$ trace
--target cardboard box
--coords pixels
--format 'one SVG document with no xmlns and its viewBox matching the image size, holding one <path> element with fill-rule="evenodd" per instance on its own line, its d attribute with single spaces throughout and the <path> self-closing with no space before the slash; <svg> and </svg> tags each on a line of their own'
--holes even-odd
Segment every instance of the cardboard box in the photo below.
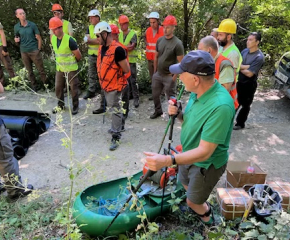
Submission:
<svg viewBox="0 0 290 240">
<path fill-rule="evenodd" d="M 217 188 L 217 200 L 219 204 L 221 213 L 227 220 L 232 220 L 239 217 L 242 217 L 250 202 L 251 197 L 249 195 L 243 188 Z"/>
<path fill-rule="evenodd" d="M 263 184 L 265 183 L 267 174 L 257 165 L 253 164 L 254 169 L 254 173 L 247 173 L 247 169 L 249 165 L 250 167 L 250 162 L 238 161 L 229 161 L 227 165 L 227 176 L 226 181 L 227 179 L 226 187 L 232 187 L 237 188 L 242 187 L 245 185 Z"/>
<path fill-rule="evenodd" d="M 274 181 L 276 182 L 267 182 L 267 183 L 271 188 L 279 193 L 283 199 L 282 202 L 282 206 L 284 210 L 290 210 L 290 183 L 288 182 Z"/>
</svg>

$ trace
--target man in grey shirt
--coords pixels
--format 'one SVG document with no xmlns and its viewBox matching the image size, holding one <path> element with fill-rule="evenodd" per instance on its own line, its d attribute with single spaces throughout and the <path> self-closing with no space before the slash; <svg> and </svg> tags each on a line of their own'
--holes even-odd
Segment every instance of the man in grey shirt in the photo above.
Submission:
<svg viewBox="0 0 290 240">
<path fill-rule="evenodd" d="M 154 119 L 162 115 L 162 108 L 160 98 L 163 88 L 164 88 L 166 94 L 168 99 L 172 96 L 175 96 L 176 81 L 177 75 L 172 75 L 169 70 L 169 66 L 176 63 L 181 61 L 184 55 L 184 50 L 182 42 L 174 35 L 175 25 L 176 27 L 177 23 L 175 16 L 170 15 L 165 18 L 163 23 L 164 31 L 164 36 L 158 39 L 156 46 L 156 52 L 154 62 L 154 74 L 152 80 L 152 91 L 155 109 L 154 113 L 149 118 Z"/>
<path fill-rule="evenodd" d="M 239 76 L 237 84 L 237 88 L 239 107 L 237 110 L 240 109 L 236 118 L 236 123 L 233 129 L 235 130 L 239 130 L 244 128 L 250 109 L 257 87 L 257 82 L 258 74 L 264 63 L 264 55 L 258 47 L 261 40 L 261 34 L 256 32 L 252 32 L 248 37 L 247 42 L 247 48 L 242 51 L 241 53 L 243 60 L 240 69 Z"/>
</svg>

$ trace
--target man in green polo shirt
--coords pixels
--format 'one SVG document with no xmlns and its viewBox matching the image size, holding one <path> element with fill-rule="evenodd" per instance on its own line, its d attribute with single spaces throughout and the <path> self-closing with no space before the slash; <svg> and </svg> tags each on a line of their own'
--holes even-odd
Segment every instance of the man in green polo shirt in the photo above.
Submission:
<svg viewBox="0 0 290 240">
<path fill-rule="evenodd" d="M 181 74 L 180 79 L 184 84 L 186 90 L 191 92 L 190 98 L 184 112 L 178 110 L 169 99 L 168 115 L 177 115 L 177 118 L 182 122 L 181 141 L 183 148 L 183 152 L 174 156 L 162 155 L 149 152 L 145 152 L 147 164 L 150 170 L 156 171 L 165 166 L 179 165 L 179 180 L 187 191 L 187 203 L 190 208 L 197 213 L 205 224 L 211 225 L 214 219 L 211 215 L 212 211 L 210 206 L 206 201 L 218 181 L 226 169 L 228 158 L 228 151 L 232 130 L 235 111 L 233 101 L 227 90 L 218 83 L 214 78 L 215 68 L 215 63 L 209 52 L 199 50 L 189 52 L 183 59 L 180 64 L 171 65 L 169 69 L 172 74 Z"/>
<path fill-rule="evenodd" d="M 42 40 L 38 29 L 35 23 L 31 22 L 26 19 L 26 14 L 23 9 L 20 8 L 15 11 L 16 16 L 20 21 L 14 26 L 15 42 L 20 45 L 20 50 L 23 63 L 28 72 L 28 77 L 31 82 L 31 87 L 34 91 L 38 90 L 35 78 L 33 71 L 32 63 L 34 63 L 39 72 L 40 77 L 43 83 L 47 83 L 47 80 L 43 64 L 43 60 L 40 51 L 42 47 Z"/>
</svg>

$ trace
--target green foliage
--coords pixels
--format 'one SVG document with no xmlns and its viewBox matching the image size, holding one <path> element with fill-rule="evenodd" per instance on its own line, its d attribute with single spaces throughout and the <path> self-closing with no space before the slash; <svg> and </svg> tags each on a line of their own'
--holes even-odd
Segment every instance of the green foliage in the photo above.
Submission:
<svg viewBox="0 0 290 240">
<path fill-rule="evenodd" d="M 25 202 L 9 203 L 6 201 L 5 197 L 0 197 L 0 239 L 18 239 L 20 235 L 24 239 L 31 239 L 38 236 L 38 237 L 43 236 L 46 231 L 53 225 L 53 219 L 55 215 L 55 206 L 51 195 L 47 194 L 39 198 L 39 196 L 34 198 L 30 201 Z"/>
</svg>

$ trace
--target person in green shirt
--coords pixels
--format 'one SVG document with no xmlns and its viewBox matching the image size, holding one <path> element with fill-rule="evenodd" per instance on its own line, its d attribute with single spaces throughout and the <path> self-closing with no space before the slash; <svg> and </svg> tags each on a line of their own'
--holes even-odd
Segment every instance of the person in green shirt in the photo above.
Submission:
<svg viewBox="0 0 290 240">
<path fill-rule="evenodd" d="M 25 67 L 28 72 L 28 77 L 31 83 L 32 90 L 37 91 L 38 89 L 35 77 L 33 70 L 32 63 L 34 63 L 39 72 L 40 77 L 43 83 L 47 83 L 46 73 L 45 73 L 42 56 L 40 52 L 42 45 L 42 39 L 39 31 L 36 24 L 26 19 L 26 13 L 22 8 L 18 8 L 15 12 L 16 16 L 20 21 L 14 26 L 14 32 L 15 36 L 14 40 L 20 47 L 21 57 Z"/>
<path fill-rule="evenodd" d="M 189 52 L 183 59 L 180 64 L 171 65 L 169 69 L 172 74 L 181 74 L 180 78 L 184 85 L 186 90 L 191 92 L 190 98 L 184 112 L 178 110 L 179 108 L 173 105 L 173 101 L 169 100 L 169 104 L 168 111 L 169 115 L 177 115 L 177 117 L 182 123 L 181 137 L 180 137 L 183 148 L 183 152 L 174 156 L 168 155 L 162 155 L 150 152 L 145 152 L 146 158 L 146 162 L 150 170 L 157 171 L 163 167 L 178 164 L 179 180 L 187 191 L 187 203 L 190 208 L 197 213 L 205 224 L 211 225 L 214 221 L 210 205 L 206 201 L 214 187 L 226 169 L 228 158 L 228 151 L 232 130 L 235 112 L 233 101 L 227 90 L 216 81 L 214 77 L 215 69 L 215 62 L 211 55 L 206 51 L 198 50 Z"/>
</svg>

